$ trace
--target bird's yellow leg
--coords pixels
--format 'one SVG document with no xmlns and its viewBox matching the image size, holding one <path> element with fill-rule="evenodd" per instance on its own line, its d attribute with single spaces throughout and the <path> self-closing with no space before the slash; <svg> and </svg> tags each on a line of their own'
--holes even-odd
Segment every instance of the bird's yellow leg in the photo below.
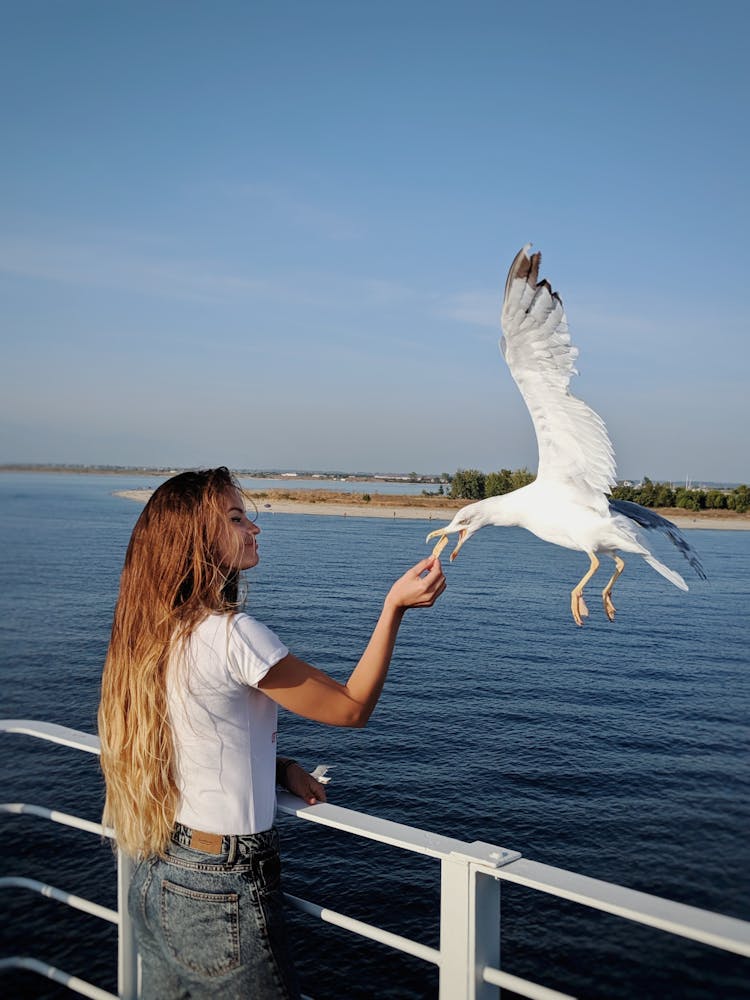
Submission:
<svg viewBox="0 0 750 1000">
<path fill-rule="evenodd" d="M 614 556 L 614 560 L 616 565 L 616 570 L 602 592 L 602 596 L 605 612 L 610 621 L 614 621 L 616 610 L 611 598 L 611 592 L 614 584 L 623 571 L 625 563 L 619 556 Z"/>
<path fill-rule="evenodd" d="M 582 618 L 587 617 L 589 613 L 583 597 L 583 591 L 586 585 L 599 567 L 599 561 L 594 553 L 588 553 L 590 558 L 590 566 L 587 572 L 577 585 L 571 592 L 571 611 L 574 619 L 577 625 L 582 626 L 583 622 Z"/>
</svg>

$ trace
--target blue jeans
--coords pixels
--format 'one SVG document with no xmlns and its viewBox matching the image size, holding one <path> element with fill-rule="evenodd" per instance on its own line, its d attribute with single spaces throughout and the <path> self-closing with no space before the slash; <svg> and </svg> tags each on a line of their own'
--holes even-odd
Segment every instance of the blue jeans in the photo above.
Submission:
<svg viewBox="0 0 750 1000">
<path fill-rule="evenodd" d="M 256 834 L 222 838 L 221 853 L 211 854 L 186 846 L 190 832 L 178 827 L 165 857 L 147 856 L 135 868 L 129 890 L 129 910 L 134 926 L 141 962 L 143 1000 L 286 1000 L 300 997 L 295 974 L 289 955 L 284 922 L 278 835 L 275 829 Z"/>
</svg>

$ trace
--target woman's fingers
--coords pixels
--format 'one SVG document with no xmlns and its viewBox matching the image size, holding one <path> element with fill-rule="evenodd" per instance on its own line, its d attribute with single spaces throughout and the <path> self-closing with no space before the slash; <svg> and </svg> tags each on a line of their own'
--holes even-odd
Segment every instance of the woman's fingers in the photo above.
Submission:
<svg viewBox="0 0 750 1000">
<path fill-rule="evenodd" d="M 326 792 L 324 786 L 319 782 L 300 765 L 294 761 L 287 769 L 286 780 L 288 790 L 310 804 L 326 801 Z"/>
<path fill-rule="evenodd" d="M 427 606 L 431 606 L 445 589 L 446 582 L 439 559 L 429 556 L 419 562 L 404 574 L 394 585 L 391 592 L 401 606 L 405 608 Z"/>
</svg>

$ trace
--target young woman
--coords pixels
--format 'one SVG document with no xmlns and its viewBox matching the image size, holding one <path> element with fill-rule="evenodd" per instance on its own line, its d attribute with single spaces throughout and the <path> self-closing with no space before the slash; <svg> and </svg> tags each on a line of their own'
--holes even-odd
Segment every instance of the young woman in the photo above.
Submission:
<svg viewBox="0 0 750 1000">
<path fill-rule="evenodd" d="M 128 898 L 141 956 L 143 1000 L 182 998 L 287 998 L 299 996 L 284 930 L 277 834 L 274 827 L 277 782 L 311 804 L 325 800 L 324 788 L 294 761 L 276 756 L 277 705 L 328 725 L 363 727 L 380 697 L 404 611 L 433 605 L 446 586 L 438 559 L 424 559 L 391 586 L 366 649 L 344 685 L 292 654 L 275 634 L 240 609 L 238 576 L 258 563 L 258 527 L 247 518 L 243 495 L 227 468 L 181 473 L 162 484 L 153 494 L 134 527 L 126 556 L 102 682 L 99 723 L 106 790 L 104 821 L 114 828 L 118 848 L 137 860 Z"/>
</svg>

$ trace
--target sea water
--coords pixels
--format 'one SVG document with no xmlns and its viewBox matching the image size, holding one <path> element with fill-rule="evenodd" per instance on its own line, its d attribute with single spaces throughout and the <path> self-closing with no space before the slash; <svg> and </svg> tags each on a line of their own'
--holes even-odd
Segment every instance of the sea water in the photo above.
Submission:
<svg viewBox="0 0 750 1000">
<path fill-rule="evenodd" d="M 407 613 L 383 696 L 366 730 L 334 730 L 280 713 L 280 750 L 310 766 L 332 764 L 331 802 L 468 841 L 480 840 L 518 851 L 530 859 L 749 920 L 750 807 L 748 769 L 750 532 L 695 529 L 688 534 L 710 577 L 702 583 L 665 539 L 657 553 L 685 574 L 692 589 L 684 594 L 633 557 L 615 590 L 617 621 L 609 624 L 592 587 L 586 627 L 578 629 L 570 618 L 568 591 L 588 567 L 585 556 L 544 544 L 521 530 L 484 528 L 446 570 L 449 589 L 435 608 Z M 46 720 L 94 733 L 99 681 L 125 547 L 141 505 L 113 493 L 155 483 L 119 476 L 0 473 L 0 716 Z M 426 553 L 429 521 L 274 514 L 261 509 L 260 565 L 248 575 L 247 609 L 274 629 L 295 653 L 344 680 L 364 647 L 390 582 Z M 746 960 L 504 883 L 502 891 L 502 959 L 505 970 L 583 998 L 746 998 L 750 967 Z M 286 890 L 436 947 L 438 943 L 439 866 L 433 861 L 281 817 Z M 290 924 L 304 991 L 320 1000 L 435 997 L 437 976 L 431 966 L 293 914 Z M 29 954 L 114 989 L 115 937 L 108 925 L 23 892 L 3 899 L 2 954 Z M 97 839 L 32 818 L 0 816 L 2 874 L 27 875 L 114 907 L 114 862 L 110 849 Z M 95 757 L 18 736 L 0 736 L 2 800 L 38 803 L 98 820 L 103 796 Z M 14 997 L 64 997 L 68 992 L 29 973 L 2 976 L 2 993 Z"/>
</svg>

